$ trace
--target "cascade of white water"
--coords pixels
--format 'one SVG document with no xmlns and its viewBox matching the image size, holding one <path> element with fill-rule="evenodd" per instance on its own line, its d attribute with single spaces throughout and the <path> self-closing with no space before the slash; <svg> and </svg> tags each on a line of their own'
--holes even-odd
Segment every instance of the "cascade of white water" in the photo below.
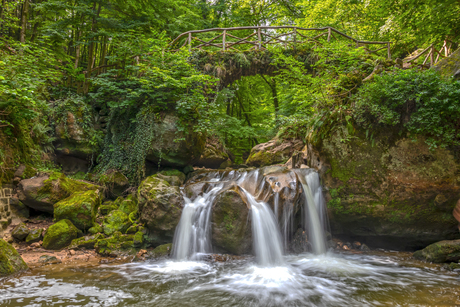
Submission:
<svg viewBox="0 0 460 307">
<path fill-rule="evenodd" d="M 305 202 L 305 220 L 308 225 L 308 231 L 314 254 L 322 254 L 326 252 L 325 222 L 325 218 L 323 211 L 325 212 L 323 199 L 319 176 L 316 172 L 311 172 L 303 178 L 300 175 L 304 192 Z"/>
<path fill-rule="evenodd" d="M 281 242 L 280 231 L 279 231 L 275 216 L 269 206 L 265 203 L 256 201 L 254 197 L 244 189 L 243 190 L 246 196 L 247 200 L 251 207 L 251 216 L 253 240 L 253 245 L 258 263 L 263 266 L 267 266 L 280 265 L 284 263 L 283 256 L 283 248 Z"/>
<path fill-rule="evenodd" d="M 208 192 L 192 201 L 185 197 L 186 204 L 184 208 L 178 225 L 175 232 L 173 243 L 173 249 L 172 253 L 174 258 L 178 260 L 193 259 L 198 258 L 199 254 L 212 252 L 212 248 L 210 234 L 210 219 L 212 203 L 217 194 L 222 188 L 224 184 L 220 184 L 212 189 Z"/>
</svg>

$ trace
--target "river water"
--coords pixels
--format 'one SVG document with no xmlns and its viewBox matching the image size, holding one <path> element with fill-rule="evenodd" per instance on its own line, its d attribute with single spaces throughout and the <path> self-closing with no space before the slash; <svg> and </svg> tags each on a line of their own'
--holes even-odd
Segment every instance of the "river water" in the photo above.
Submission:
<svg viewBox="0 0 460 307">
<path fill-rule="evenodd" d="M 167 260 L 132 263 L 104 264 L 93 266 L 74 268 L 62 265 L 50 265 L 34 269 L 19 275 L 0 279 L 0 306 L 219 306 L 422 306 L 460 306 L 460 281 L 458 273 L 443 271 L 440 266 L 427 264 L 411 259 L 408 253 L 382 252 L 363 254 L 340 254 L 284 256 L 283 266 L 263 267 L 256 265 L 256 259 L 251 257 L 222 263 Z"/>
</svg>

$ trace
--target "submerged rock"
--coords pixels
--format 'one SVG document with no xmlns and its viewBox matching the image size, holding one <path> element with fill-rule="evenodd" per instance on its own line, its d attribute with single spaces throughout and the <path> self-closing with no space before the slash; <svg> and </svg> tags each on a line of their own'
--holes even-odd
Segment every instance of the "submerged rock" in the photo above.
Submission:
<svg viewBox="0 0 460 307">
<path fill-rule="evenodd" d="M 54 250 L 58 250 L 63 248 L 69 245 L 73 240 L 77 238 L 79 230 L 74 226 L 70 220 L 64 219 L 50 226 L 46 232 L 44 237 L 42 246 L 46 249 Z"/>
<path fill-rule="evenodd" d="M 430 262 L 438 263 L 451 262 L 458 262 L 460 259 L 460 240 L 447 240 L 434 243 L 421 250 L 415 252 L 413 255 L 416 259 L 423 260 Z"/>
<path fill-rule="evenodd" d="M 212 243 L 219 248 L 231 253 L 239 255 L 241 254 L 250 253 L 252 249 L 252 236 L 251 223 L 249 219 L 249 210 L 248 206 L 242 198 L 237 190 L 233 189 L 222 192 L 216 198 L 213 204 L 211 222 L 212 220 Z"/>
<path fill-rule="evenodd" d="M 28 269 L 27 265 L 19 254 L 14 247 L 6 242 L 2 239 L 0 239 L 0 276 L 3 276 L 15 273 L 24 270 Z"/>
<path fill-rule="evenodd" d="M 179 222 L 183 205 L 183 200 L 180 192 L 179 187 L 170 185 L 167 181 L 159 178 L 154 175 L 146 178 L 139 187 L 137 193 L 138 204 L 139 208 L 140 220 L 146 227 L 149 231 L 149 236 L 154 244 L 158 244 L 172 241 L 175 229 Z"/>
<path fill-rule="evenodd" d="M 75 226 L 81 230 L 85 230 L 88 229 L 94 225 L 95 220 L 98 208 L 101 202 L 101 198 L 99 190 L 91 190 L 87 191 L 74 193 L 67 198 L 60 201 L 54 205 L 54 216 L 57 221 L 64 219 L 70 220 L 73 224 Z"/>
<path fill-rule="evenodd" d="M 50 213 L 54 213 L 54 209 L 53 205 L 62 200 L 70 196 L 72 193 L 80 191 L 96 190 L 101 187 L 81 181 L 70 179 L 63 174 L 54 172 L 55 173 L 47 174 L 41 176 L 23 180 L 19 183 L 18 192 L 19 200 L 25 205 L 38 211 Z"/>
</svg>

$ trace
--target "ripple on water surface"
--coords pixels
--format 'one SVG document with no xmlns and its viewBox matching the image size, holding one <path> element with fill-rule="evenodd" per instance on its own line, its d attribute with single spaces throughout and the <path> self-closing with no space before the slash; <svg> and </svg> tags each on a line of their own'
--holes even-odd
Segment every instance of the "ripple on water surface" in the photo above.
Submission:
<svg viewBox="0 0 460 307">
<path fill-rule="evenodd" d="M 0 279 L 0 306 L 266 306 L 379 306 L 402 305 L 430 306 L 439 305 L 459 305 L 460 281 L 457 275 L 440 271 L 438 266 L 426 267 L 418 262 L 391 253 L 375 255 L 330 255 L 324 256 L 302 255 L 285 257 L 286 265 L 277 267 L 260 267 L 255 265 L 252 259 L 241 260 L 223 263 L 162 261 L 99 266 L 90 268 L 59 269 L 59 265 L 43 267 L 21 275 Z"/>
</svg>

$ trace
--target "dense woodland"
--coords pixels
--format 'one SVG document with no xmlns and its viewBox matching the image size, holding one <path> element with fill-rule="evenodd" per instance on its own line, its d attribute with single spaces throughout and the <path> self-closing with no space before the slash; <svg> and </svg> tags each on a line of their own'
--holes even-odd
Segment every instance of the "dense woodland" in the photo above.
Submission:
<svg viewBox="0 0 460 307">
<path fill-rule="evenodd" d="M 227 51 L 233 55 L 227 57 L 217 50 L 207 52 L 191 51 L 186 47 L 174 52 L 169 44 L 179 34 L 191 30 L 219 27 L 294 25 L 300 27 L 332 27 L 357 39 L 372 41 L 390 41 L 392 58 L 404 58 L 431 45 L 454 51 L 458 46 L 460 31 L 460 2 L 456 0 L 278 0 L 186 1 L 182 0 L 74 1 L 50 0 L 2 0 L 0 14 L 0 167 L 3 175 L 23 162 L 40 169 L 56 167 L 45 157 L 53 152 L 54 128 L 70 110 L 78 112 L 90 144 L 102 153 L 94 159 L 95 171 L 102 172 L 112 168 L 125 168 L 125 173 L 133 180 L 141 178 L 146 151 L 153 139 L 151 122 L 165 112 L 173 111 L 180 117 L 183 131 L 193 131 L 218 139 L 231 152 L 236 163 L 243 163 L 252 146 L 276 137 L 315 141 L 330 132 L 338 122 L 371 130 L 383 126 L 397 126 L 411 133 L 426 134 L 432 148 L 460 146 L 460 83 L 423 68 L 423 56 L 408 70 L 400 69 L 388 61 L 386 51 L 370 54 L 346 41 L 338 41 L 322 45 L 305 45 L 294 53 L 276 45 L 270 50 L 271 64 L 283 68 L 274 73 L 245 76 L 224 87 L 219 85 L 219 79 L 228 67 L 228 57 L 236 65 L 244 65 L 261 56 L 258 52 Z M 120 135 L 109 135 L 92 127 L 94 109 L 109 116 L 108 127 L 125 122 Z M 368 82 L 362 82 L 380 65 L 384 67 L 383 72 Z M 405 122 L 401 114 L 407 111 L 415 114 Z M 212 70 L 202 69 L 205 63 L 214 66 Z M 126 142 L 135 145 L 123 147 Z"/>
</svg>

